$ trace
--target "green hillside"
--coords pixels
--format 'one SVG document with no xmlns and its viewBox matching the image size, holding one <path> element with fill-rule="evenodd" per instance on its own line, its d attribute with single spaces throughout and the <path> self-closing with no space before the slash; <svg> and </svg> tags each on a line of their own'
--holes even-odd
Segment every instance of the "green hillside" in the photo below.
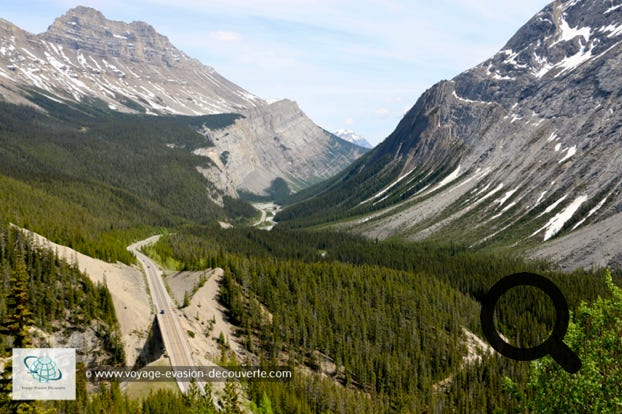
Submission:
<svg viewBox="0 0 622 414">
<path fill-rule="evenodd" d="M 206 166 L 209 160 L 190 153 L 197 147 L 211 145 L 193 127 L 204 124 L 217 128 L 233 122 L 238 116 L 231 114 L 197 117 L 151 117 L 143 115 L 125 115 L 99 109 L 96 104 L 72 108 L 42 99 L 39 103 L 48 111 L 43 113 L 28 107 L 0 103 L 0 218 L 41 233 L 55 241 L 109 261 L 132 261 L 125 249 L 127 242 L 161 227 L 169 227 L 190 223 L 200 224 L 224 220 L 235 221 L 255 212 L 245 203 L 225 198 L 225 210 L 214 203 L 209 195 L 219 195 L 213 185 L 197 172 L 196 166 Z"/>
</svg>

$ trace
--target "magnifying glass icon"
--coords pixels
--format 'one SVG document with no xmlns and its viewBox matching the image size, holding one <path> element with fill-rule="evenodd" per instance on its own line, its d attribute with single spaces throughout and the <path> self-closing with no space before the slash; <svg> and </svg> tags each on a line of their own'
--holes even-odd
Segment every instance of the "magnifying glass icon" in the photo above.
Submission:
<svg viewBox="0 0 622 414">
<path fill-rule="evenodd" d="M 567 303 L 562 293 L 556 285 L 545 277 L 531 273 L 523 272 L 507 276 L 497 282 L 488 292 L 483 299 L 480 316 L 483 332 L 489 343 L 496 351 L 509 358 L 521 361 L 529 361 L 541 358 L 548 354 L 569 373 L 576 373 L 582 366 L 581 359 L 562 341 L 568 328 L 569 318 L 569 312 Z M 553 302 L 556 312 L 556 321 L 551 335 L 546 341 L 537 346 L 530 348 L 518 348 L 507 343 L 498 333 L 495 327 L 493 318 L 495 307 L 500 297 L 509 290 L 518 286 L 532 286 L 540 289 L 550 297 Z"/>
</svg>

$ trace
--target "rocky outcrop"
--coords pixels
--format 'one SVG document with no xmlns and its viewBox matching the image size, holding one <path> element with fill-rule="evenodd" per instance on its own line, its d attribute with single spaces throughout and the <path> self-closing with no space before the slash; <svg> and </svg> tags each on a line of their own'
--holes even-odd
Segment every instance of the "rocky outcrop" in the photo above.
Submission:
<svg viewBox="0 0 622 414">
<path fill-rule="evenodd" d="M 222 161 L 218 149 L 214 147 L 206 147 L 193 151 L 197 155 L 202 156 L 207 158 L 211 161 L 202 166 L 197 166 L 197 171 L 203 175 L 209 182 L 211 182 L 218 191 L 211 194 L 210 198 L 219 206 L 224 207 L 224 196 L 235 198 L 240 198 L 235 185 L 228 173 L 228 168 Z"/>
<path fill-rule="evenodd" d="M 364 153 L 365 149 L 340 139 L 314 124 L 301 110 L 295 102 L 288 100 L 283 100 L 273 103 L 248 109 L 242 112 L 243 116 L 232 125 L 223 129 L 215 130 L 206 129 L 202 131 L 216 147 L 196 150 L 196 154 L 208 156 L 228 174 L 234 187 L 240 190 L 260 195 L 268 195 L 276 180 L 280 178 L 286 182 L 291 190 L 295 191 L 334 175 Z"/>
</svg>

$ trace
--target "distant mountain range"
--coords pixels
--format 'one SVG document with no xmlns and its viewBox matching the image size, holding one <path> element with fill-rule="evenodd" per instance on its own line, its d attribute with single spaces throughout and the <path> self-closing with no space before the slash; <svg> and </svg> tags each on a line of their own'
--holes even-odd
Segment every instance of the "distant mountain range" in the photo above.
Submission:
<svg viewBox="0 0 622 414">
<path fill-rule="evenodd" d="M 564 266 L 622 265 L 620 242 L 622 238 L 622 110 L 622 6 L 603 0 L 554 1 L 533 17 L 491 58 L 452 79 L 439 82 L 424 93 L 387 139 L 334 179 L 318 188 L 314 197 L 283 212 L 280 217 L 284 225 L 303 226 L 339 220 L 339 226 L 377 238 L 400 236 L 412 240 L 453 241 L 476 247 L 511 247 L 532 256 L 554 259 Z"/>
<path fill-rule="evenodd" d="M 354 131 L 345 129 L 338 129 L 334 134 L 339 137 L 349 142 L 362 147 L 372 149 L 373 145 L 367 141 L 367 139 L 355 133 Z"/>
<path fill-rule="evenodd" d="M 54 21 L 46 32 L 36 35 L 26 32 L 7 21 L 0 19 L 0 94 L 5 102 L 28 105 L 44 109 L 38 102 L 42 99 L 73 106 L 89 106 L 108 111 L 163 116 L 198 116 L 207 114 L 234 113 L 243 115 L 227 132 L 235 139 L 215 138 L 219 133 L 202 125 L 195 126 L 206 138 L 206 146 L 211 150 L 198 153 L 210 157 L 212 166 L 200 170 L 226 194 L 236 197 L 238 189 L 260 195 L 268 194 L 273 183 L 282 180 L 294 191 L 334 175 L 366 151 L 362 148 L 341 140 L 316 125 L 291 100 L 270 104 L 219 75 L 215 70 L 186 55 L 148 24 L 141 22 L 126 23 L 108 20 L 97 10 L 85 7 L 76 7 Z"/>
</svg>

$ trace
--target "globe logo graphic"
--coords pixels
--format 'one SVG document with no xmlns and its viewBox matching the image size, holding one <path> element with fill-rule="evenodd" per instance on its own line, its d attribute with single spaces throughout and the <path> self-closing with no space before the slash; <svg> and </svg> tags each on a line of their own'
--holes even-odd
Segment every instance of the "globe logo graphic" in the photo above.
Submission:
<svg viewBox="0 0 622 414">
<path fill-rule="evenodd" d="M 51 381 L 59 381 L 62 377 L 62 373 L 53 360 L 46 356 L 28 356 L 24 358 L 24 363 L 28 371 L 33 376 L 31 377 L 41 383 L 47 383 Z"/>
</svg>

